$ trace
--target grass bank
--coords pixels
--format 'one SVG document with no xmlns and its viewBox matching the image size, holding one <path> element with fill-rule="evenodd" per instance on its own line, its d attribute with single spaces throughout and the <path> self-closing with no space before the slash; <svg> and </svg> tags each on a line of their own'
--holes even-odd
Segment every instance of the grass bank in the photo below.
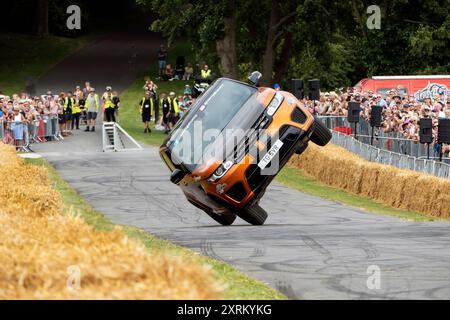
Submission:
<svg viewBox="0 0 450 320">
<path fill-rule="evenodd" d="M 74 38 L 69 38 L 53 36 L 48 36 L 43 38 L 30 35 L 0 32 L 0 73 L 2 76 L 0 79 L 0 90 L 5 94 L 21 93 L 25 89 L 27 82 L 34 81 L 46 71 L 65 57 L 93 41 L 99 35 L 87 35 Z"/>
<path fill-rule="evenodd" d="M 283 295 L 259 281 L 251 278 L 235 269 L 226 263 L 207 257 L 198 254 L 193 251 L 174 244 L 168 241 L 159 239 L 144 231 L 134 227 L 128 226 L 121 226 L 125 235 L 134 240 L 145 245 L 146 249 L 152 254 L 160 256 L 164 256 L 180 258 L 184 261 L 212 267 L 213 277 L 216 282 L 224 286 L 220 297 L 227 299 L 286 299 Z M 95 210 L 67 183 L 63 180 L 52 166 L 45 159 L 27 159 L 27 162 L 31 163 L 37 166 L 43 167 L 47 170 L 49 182 L 53 189 L 57 191 L 63 202 L 65 212 L 75 210 L 83 220 L 98 230 L 109 231 L 114 230 L 117 226 L 104 217 L 102 214 Z"/>
</svg>

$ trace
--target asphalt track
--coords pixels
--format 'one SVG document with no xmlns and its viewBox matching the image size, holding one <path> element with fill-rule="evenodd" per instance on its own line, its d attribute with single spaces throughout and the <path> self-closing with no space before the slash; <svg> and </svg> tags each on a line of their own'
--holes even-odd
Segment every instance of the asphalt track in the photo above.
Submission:
<svg viewBox="0 0 450 320">
<path fill-rule="evenodd" d="M 163 42 L 160 37 L 156 34 L 148 32 L 123 32 L 106 35 L 84 48 L 72 54 L 52 68 L 31 86 L 37 94 L 44 94 L 50 89 L 54 93 L 58 93 L 62 91 L 73 90 L 75 85 L 84 86 L 85 81 L 90 81 L 91 85 L 101 94 L 105 91 L 106 86 L 111 85 L 114 90 L 121 91 L 133 82 L 138 74 L 149 67 L 150 63 L 156 59 L 157 52 L 159 44 Z"/>
<path fill-rule="evenodd" d="M 95 133 L 76 131 L 74 136 L 60 142 L 53 142 L 34 145 L 33 149 L 46 157 L 64 178 L 94 207 L 115 223 L 137 226 L 157 236 L 190 248 L 204 254 L 227 262 L 250 275 L 263 281 L 294 299 L 450 299 L 450 222 L 415 223 L 368 213 L 353 208 L 295 191 L 276 183 L 271 185 L 262 201 L 262 205 L 269 213 L 266 225 L 260 227 L 250 226 L 238 218 L 233 226 L 227 227 L 219 226 L 205 214 L 188 203 L 178 188 L 170 183 L 168 170 L 159 158 L 156 148 L 146 146 L 143 151 L 116 153 L 101 153 L 101 133 L 99 125 Z M 43 79 L 55 79 L 65 67 L 57 66 Z M 108 41 L 95 44 L 100 52 L 110 45 Z M 378 290 L 372 276 L 379 270 L 380 286 Z M 125 54 L 117 58 L 116 65 L 128 63 Z M 90 74 L 91 81 L 100 81 L 109 74 L 103 73 L 97 78 Z M 70 64 L 82 66 L 84 60 L 77 61 L 72 55 Z M 133 55 L 133 48 L 129 47 L 128 55 Z M 46 87 L 49 83 L 40 82 L 42 87 Z"/>
</svg>

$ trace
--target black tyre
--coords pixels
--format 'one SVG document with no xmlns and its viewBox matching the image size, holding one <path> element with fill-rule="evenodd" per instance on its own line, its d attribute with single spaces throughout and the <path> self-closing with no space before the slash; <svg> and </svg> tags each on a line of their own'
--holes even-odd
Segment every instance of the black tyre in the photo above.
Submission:
<svg viewBox="0 0 450 320">
<path fill-rule="evenodd" d="M 299 155 L 303 153 L 306 149 L 308 146 L 308 142 L 304 143 L 303 145 L 296 148 L 295 153 Z"/>
<path fill-rule="evenodd" d="M 241 211 L 237 213 L 240 218 L 249 223 L 253 225 L 263 225 L 268 215 L 266 211 L 257 204 L 250 206 Z"/>
<path fill-rule="evenodd" d="M 210 211 L 205 211 L 210 217 L 220 224 L 226 226 L 233 224 L 236 218 L 236 216 L 235 214 L 230 212 L 230 213 L 224 215 L 220 215 Z"/>
<path fill-rule="evenodd" d="M 219 214 L 210 210 L 208 210 L 188 198 L 187 200 L 193 205 L 206 213 L 213 219 L 220 224 L 225 226 L 230 225 L 234 222 L 236 218 L 236 214 L 235 214 L 231 211 L 229 209 L 223 208 L 221 210 L 221 214 Z"/>
<path fill-rule="evenodd" d="M 325 146 L 331 139 L 332 135 L 331 131 L 327 128 L 320 122 L 316 120 L 313 125 L 313 133 L 310 139 L 313 142 L 317 145 L 321 146 Z"/>
</svg>

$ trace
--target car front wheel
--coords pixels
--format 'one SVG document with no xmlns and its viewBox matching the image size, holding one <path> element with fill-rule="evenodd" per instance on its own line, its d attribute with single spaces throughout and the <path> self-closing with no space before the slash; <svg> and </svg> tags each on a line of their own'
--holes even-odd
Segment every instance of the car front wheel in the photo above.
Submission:
<svg viewBox="0 0 450 320">
<path fill-rule="evenodd" d="M 266 211 L 257 204 L 254 204 L 254 205 L 247 207 L 241 211 L 236 214 L 240 217 L 240 218 L 253 225 L 263 225 L 268 215 Z"/>
</svg>

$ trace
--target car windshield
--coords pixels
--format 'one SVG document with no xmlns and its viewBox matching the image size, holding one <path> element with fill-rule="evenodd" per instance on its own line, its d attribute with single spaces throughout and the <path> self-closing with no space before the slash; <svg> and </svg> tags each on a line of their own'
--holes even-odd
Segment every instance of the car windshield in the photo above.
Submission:
<svg viewBox="0 0 450 320">
<path fill-rule="evenodd" d="M 256 98 L 257 90 L 256 88 L 234 81 L 226 79 L 220 79 L 211 86 L 195 103 L 187 116 L 182 119 L 168 142 L 168 146 L 171 150 L 172 155 L 179 159 L 189 170 L 193 170 L 195 166 L 206 160 L 203 154 L 207 146 L 211 144 L 237 114 L 241 111 L 247 113 L 253 108 L 262 109 L 262 107 Z"/>
</svg>

